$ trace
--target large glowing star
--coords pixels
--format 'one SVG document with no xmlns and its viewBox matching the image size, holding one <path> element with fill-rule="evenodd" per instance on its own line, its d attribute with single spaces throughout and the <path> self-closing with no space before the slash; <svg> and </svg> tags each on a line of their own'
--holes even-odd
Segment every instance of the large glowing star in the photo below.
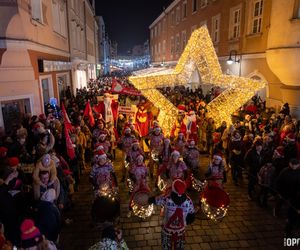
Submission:
<svg viewBox="0 0 300 250">
<path fill-rule="evenodd" d="M 225 89 L 220 95 L 207 105 L 208 116 L 213 118 L 217 126 L 224 120 L 229 124 L 231 123 L 231 114 L 250 99 L 257 91 L 265 86 L 264 82 L 242 77 L 222 74 L 221 68 L 206 26 L 203 26 L 193 32 L 174 70 L 166 73 L 157 73 L 138 76 L 133 76 L 129 78 L 133 85 L 142 92 L 142 94 L 152 102 L 160 109 L 160 113 L 158 119 L 165 133 L 169 134 L 172 126 L 175 122 L 177 114 L 177 108 L 155 88 L 171 86 L 186 85 L 189 83 L 192 73 L 196 70 L 198 70 L 202 82 L 218 86 Z"/>
</svg>

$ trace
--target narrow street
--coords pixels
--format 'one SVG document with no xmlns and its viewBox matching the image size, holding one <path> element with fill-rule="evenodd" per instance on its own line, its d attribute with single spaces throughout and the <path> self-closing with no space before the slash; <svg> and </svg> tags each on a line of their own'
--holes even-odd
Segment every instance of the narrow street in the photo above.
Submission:
<svg viewBox="0 0 300 250">
<path fill-rule="evenodd" d="M 225 190 L 230 194 L 231 203 L 226 217 L 220 222 L 216 223 L 208 219 L 199 211 L 193 224 L 187 227 L 186 242 L 186 249 L 283 249 L 283 233 L 285 222 L 283 218 L 273 218 L 271 209 L 264 209 L 259 207 L 256 202 L 248 200 L 246 189 L 247 180 L 240 186 L 234 186 L 229 175 Z M 83 250 L 87 249 L 99 240 L 101 235 L 100 230 L 92 226 L 90 213 L 93 197 L 92 188 L 88 180 L 88 170 L 81 178 L 80 191 L 74 195 L 75 207 L 65 215 L 73 220 L 73 224 L 64 226 L 60 237 L 60 250 Z M 161 249 L 160 243 L 161 219 L 158 206 L 156 207 L 155 214 L 144 221 L 136 217 L 127 218 L 127 211 L 129 197 L 128 190 L 124 184 L 120 182 L 119 187 L 121 199 L 121 227 L 123 230 L 123 236 L 127 243 L 130 249 Z M 205 156 L 201 156 L 201 172 L 205 171 L 209 159 Z M 115 166 L 119 180 L 120 176 L 119 171 L 120 161 L 116 161 Z M 119 153 L 117 158 L 120 159 Z"/>
</svg>

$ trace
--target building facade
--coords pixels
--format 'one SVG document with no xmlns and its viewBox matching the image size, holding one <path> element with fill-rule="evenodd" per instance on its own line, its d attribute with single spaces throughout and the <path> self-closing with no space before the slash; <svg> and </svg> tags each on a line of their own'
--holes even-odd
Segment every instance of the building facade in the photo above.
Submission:
<svg viewBox="0 0 300 250">
<path fill-rule="evenodd" d="M 98 31 L 98 26 L 97 21 L 94 17 L 95 13 L 94 5 L 94 1 L 84 0 L 68 0 L 68 20 L 69 26 L 70 48 L 70 56 L 72 64 L 72 69 L 73 91 L 75 94 L 76 88 L 82 88 L 87 86 L 88 79 L 92 78 L 96 78 L 96 70 L 99 59 L 98 54 L 98 39 L 97 35 Z"/>
<path fill-rule="evenodd" d="M 67 86 L 71 86 L 71 72 L 68 31 L 67 22 L 67 6 L 65 0 L 30 0 L 26 1 L 20 0 L 4 0 L 0 2 L 0 66 L 0 126 L 9 131 L 11 125 L 19 123 L 22 117 L 27 114 L 40 114 L 45 112 L 44 105 L 50 102 L 50 98 L 54 97 L 59 101 L 64 97 Z"/>
<path fill-rule="evenodd" d="M 300 116 L 299 103 L 300 76 L 297 71 L 300 60 L 299 52 L 300 20 L 299 0 L 174 0 L 150 26 L 150 52 L 152 63 L 157 64 L 165 63 L 170 64 L 175 64 L 180 56 L 192 32 L 203 25 L 207 25 L 224 74 L 233 74 L 267 81 L 267 87 L 258 94 L 267 101 L 267 105 L 279 108 L 283 103 L 288 102 L 294 115 Z M 197 74 L 193 74 L 190 82 L 201 82 Z M 232 62 L 230 66 L 227 61 L 231 55 Z"/>
<path fill-rule="evenodd" d="M 98 28 L 99 26 L 98 33 L 98 53 L 100 65 L 99 74 L 101 75 L 105 75 L 109 73 L 110 72 L 109 51 L 109 40 L 105 30 L 105 24 L 102 16 L 98 16 L 97 18 Z"/>
</svg>

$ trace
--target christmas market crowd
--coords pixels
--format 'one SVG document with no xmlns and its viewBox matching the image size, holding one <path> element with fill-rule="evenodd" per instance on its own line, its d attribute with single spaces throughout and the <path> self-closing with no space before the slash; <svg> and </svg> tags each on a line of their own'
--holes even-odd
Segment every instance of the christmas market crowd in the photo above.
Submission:
<svg viewBox="0 0 300 250">
<path fill-rule="evenodd" d="M 241 188 L 241 183 L 247 181 L 247 198 L 263 208 L 272 207 L 273 216 L 287 216 L 285 231 L 286 237 L 292 237 L 295 227 L 300 225 L 300 122 L 291 116 L 289 104 L 284 104 L 279 111 L 267 106 L 259 96 L 255 96 L 232 115 L 232 125 L 225 122 L 216 127 L 213 117 L 206 117 L 206 106 L 223 91 L 219 87 L 212 88 L 205 94 L 201 87 L 190 89 L 185 87 L 161 88 L 160 92 L 178 108 L 178 116 L 170 134 L 165 135 L 158 118 L 159 110 L 141 95 L 133 95 L 119 94 L 116 98 L 112 90 L 112 83 L 114 78 L 126 88 L 133 88 L 126 75 L 122 76 L 114 75 L 91 80 L 85 88 L 77 89 L 75 94 L 68 88 L 60 105 L 52 101 L 45 106 L 45 114 L 25 116 L 20 123 L 0 131 L 0 248 L 16 246 L 19 250 L 40 246 L 33 249 L 56 249 L 62 227 L 72 223 L 72 218 L 67 218 L 66 213 L 74 207 L 73 197 L 80 188 L 80 180 L 87 177 L 83 173 L 89 172 L 89 180 L 93 188 L 95 200 L 91 209 L 91 219 L 96 223 L 103 223 L 109 219 L 113 220 L 120 214 L 118 193 L 120 182 L 125 183 L 130 194 L 127 217 L 136 216 L 144 219 L 151 216 L 154 205 L 161 206 L 163 217 L 161 236 L 162 249 L 169 249 L 173 245 L 178 249 L 184 249 L 185 237 L 185 227 L 193 222 L 201 204 L 194 204 L 188 194 L 189 190 L 203 192 L 202 210 L 208 212 L 213 207 L 219 208 L 229 202 L 226 192 L 226 183 L 230 177 L 236 188 Z M 128 249 L 122 235 L 121 224 L 116 229 L 112 223 L 102 230 L 102 239 L 89 249 Z M 133 106 L 137 107 L 133 113 L 119 112 L 120 106 Z M 121 171 L 116 171 L 114 164 L 118 155 L 122 155 Z M 209 157 L 209 166 L 200 166 L 200 154 Z M 214 192 L 221 196 L 220 200 L 212 199 L 205 191 L 208 186 L 207 192 Z M 218 214 L 211 215 L 211 219 L 217 219 Z M 105 214 L 106 210 L 115 214 Z M 107 202 L 108 197 L 113 204 Z M 204 175 L 199 169 L 204 169 Z"/>
</svg>

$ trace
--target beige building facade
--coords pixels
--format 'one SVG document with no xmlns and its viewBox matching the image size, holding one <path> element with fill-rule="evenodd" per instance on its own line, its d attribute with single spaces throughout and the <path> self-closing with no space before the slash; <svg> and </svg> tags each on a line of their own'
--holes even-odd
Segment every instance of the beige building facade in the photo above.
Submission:
<svg viewBox="0 0 300 250">
<path fill-rule="evenodd" d="M 150 55 L 154 64 L 175 64 L 180 56 L 193 30 L 203 25 L 207 25 L 224 73 L 250 77 L 267 81 L 267 87 L 259 92 L 260 96 L 267 101 L 267 105 L 279 109 L 283 103 L 288 102 L 294 115 L 300 117 L 300 100 L 299 96 L 300 84 L 300 74 L 296 74 L 300 67 L 300 0 L 295 0 L 178 0 L 174 0 L 171 4 L 150 26 Z M 199 84 L 201 80 L 196 72 L 191 79 L 191 83 Z M 232 64 L 226 63 L 231 54 Z M 210 86 L 206 82 L 204 86 Z"/>
<path fill-rule="evenodd" d="M 0 2 L 0 66 L 0 103 L 1 107 L 0 112 L 0 126 L 8 130 L 13 123 L 18 123 L 24 114 L 40 114 L 45 112 L 44 107 L 54 96 L 58 101 L 64 96 L 66 87 L 71 85 L 71 71 L 67 19 L 67 6 L 64 0 L 4 0 Z"/>
</svg>

